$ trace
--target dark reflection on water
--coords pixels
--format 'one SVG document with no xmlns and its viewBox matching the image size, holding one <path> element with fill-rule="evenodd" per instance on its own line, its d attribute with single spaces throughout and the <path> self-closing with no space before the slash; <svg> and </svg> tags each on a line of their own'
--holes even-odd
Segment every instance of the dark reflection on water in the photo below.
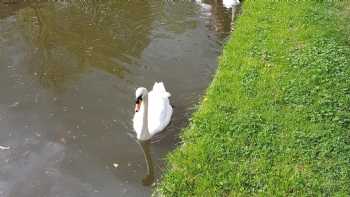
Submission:
<svg viewBox="0 0 350 197">
<path fill-rule="evenodd" d="M 230 30 L 231 11 L 223 7 L 221 1 L 207 1 L 199 3 L 188 1 L 112 1 L 82 0 L 60 1 L 36 1 L 0 0 L 0 104 L 0 145 L 9 146 L 10 150 L 0 150 L 0 196 L 21 197 L 56 196 L 149 196 L 151 189 L 150 185 L 159 178 L 164 165 L 163 157 L 176 146 L 178 133 L 186 124 L 193 107 L 208 84 L 214 71 L 223 40 Z M 133 133 L 131 121 L 133 114 L 133 98 L 136 87 L 140 86 L 151 87 L 156 80 L 164 81 L 168 90 L 172 93 L 171 101 L 175 108 L 171 125 L 162 133 L 150 142 L 140 143 L 142 150 L 138 145 Z"/>
<path fill-rule="evenodd" d="M 96 0 L 92 1 L 77 1 L 58 3 L 35 4 L 31 4 L 30 8 L 21 10 L 18 14 L 18 22 L 22 27 L 23 34 L 32 47 L 27 60 L 31 65 L 30 72 L 35 74 L 42 84 L 49 87 L 58 87 L 64 85 L 68 78 L 72 78 L 84 72 L 90 67 L 96 68 L 122 78 L 127 70 L 127 64 L 131 63 L 133 59 L 139 58 L 142 52 L 150 41 L 151 26 L 153 19 L 151 12 L 149 3 L 141 1 L 109 1 L 102 3 Z"/>
<path fill-rule="evenodd" d="M 224 7 L 222 0 L 196 0 L 198 1 L 207 8 L 211 16 L 210 18 L 211 22 L 210 28 L 215 31 L 221 33 L 220 37 L 222 38 L 227 37 L 231 29 L 231 18 L 232 20 L 231 13 L 231 9 L 228 9 Z"/>
<path fill-rule="evenodd" d="M 154 173 L 154 166 L 150 149 L 151 145 L 151 141 L 149 140 L 147 141 L 138 141 L 144 154 L 144 156 L 146 163 L 147 169 L 147 173 L 145 177 L 143 178 L 142 182 L 144 186 L 148 186 L 152 184 L 154 181 L 155 176 Z"/>
</svg>

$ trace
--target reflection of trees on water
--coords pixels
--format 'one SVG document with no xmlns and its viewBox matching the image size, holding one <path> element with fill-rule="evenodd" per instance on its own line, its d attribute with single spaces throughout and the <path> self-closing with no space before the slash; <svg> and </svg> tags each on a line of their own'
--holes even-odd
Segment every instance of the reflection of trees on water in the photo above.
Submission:
<svg viewBox="0 0 350 197">
<path fill-rule="evenodd" d="M 149 37 L 151 29 L 152 19 L 148 3 L 143 1 L 123 1 L 74 0 L 70 1 L 51 1 L 44 3 L 31 2 L 29 8 L 21 10 L 18 15 L 19 23 L 23 28 L 24 34 L 33 47 L 33 51 L 29 53 L 31 64 L 31 70 L 40 80 L 43 85 L 53 87 L 57 87 L 62 86 L 67 79 L 76 75 L 91 67 L 96 68 L 121 77 L 126 71 L 125 64 L 131 63 L 133 59 L 139 57 L 143 50 L 150 42 Z"/>
<path fill-rule="evenodd" d="M 214 21 L 215 27 L 215 31 L 224 33 L 229 32 L 230 32 L 231 28 L 231 11 L 224 7 L 223 2 L 223 0 L 207 0 L 212 6 L 212 14 L 214 18 L 215 22 Z"/>
<path fill-rule="evenodd" d="M 232 13 L 232 9 L 225 8 L 223 2 L 223 0 L 200 0 L 196 1 L 202 4 L 210 5 L 210 10 L 212 22 L 212 26 L 215 31 L 226 36 L 230 33 L 231 29 Z"/>
<path fill-rule="evenodd" d="M 62 87 L 67 80 L 71 80 L 79 74 L 90 68 L 97 68 L 122 78 L 127 71 L 126 66 L 138 58 L 144 49 L 149 45 L 152 26 L 156 25 L 164 29 L 164 36 L 170 36 L 165 32 L 183 33 L 190 29 L 196 28 L 198 24 L 198 8 L 192 1 L 160 1 L 152 0 L 148 1 L 82 0 L 46 0 L 42 1 L 32 0 L 23 1 L 19 0 L 10 0 L 17 3 L 11 4 L 12 7 L 20 7 L 29 6 L 25 9 L 21 9 L 18 13 L 17 21 L 22 30 L 24 35 L 33 48 L 27 55 L 28 59 L 26 63 L 30 64 L 30 72 L 35 74 L 43 85 L 49 87 Z M 224 8 L 221 0 L 203 0 L 203 2 L 211 6 L 212 27 L 219 33 L 230 31 L 230 11 Z M 156 18 L 158 23 L 152 23 Z"/>
<path fill-rule="evenodd" d="M 196 17 L 198 13 L 198 11 L 197 7 L 193 2 L 189 1 L 159 1 L 156 0 L 152 3 L 157 5 L 159 11 L 158 12 L 159 21 L 166 30 L 170 32 L 177 33 L 183 33 L 190 29 L 192 29 L 196 28 L 198 24 L 198 20 Z"/>
<path fill-rule="evenodd" d="M 0 0 L 0 19 L 13 15 L 16 11 L 25 7 L 28 6 L 28 1 L 26 1 L 20 0 L 22 1 L 14 0 Z"/>
</svg>

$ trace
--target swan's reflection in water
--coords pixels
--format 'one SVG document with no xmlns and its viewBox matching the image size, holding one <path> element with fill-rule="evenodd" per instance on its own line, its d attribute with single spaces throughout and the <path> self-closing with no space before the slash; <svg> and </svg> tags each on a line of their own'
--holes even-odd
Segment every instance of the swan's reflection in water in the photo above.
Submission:
<svg viewBox="0 0 350 197">
<path fill-rule="evenodd" d="M 143 178 L 142 183 L 144 186 L 148 186 L 152 184 L 154 181 L 154 166 L 153 161 L 151 155 L 150 147 L 151 145 L 151 141 L 149 140 L 144 141 L 138 140 L 138 143 L 142 149 L 144 154 L 145 162 L 146 160 L 147 169 L 147 173 L 145 177 Z"/>
</svg>

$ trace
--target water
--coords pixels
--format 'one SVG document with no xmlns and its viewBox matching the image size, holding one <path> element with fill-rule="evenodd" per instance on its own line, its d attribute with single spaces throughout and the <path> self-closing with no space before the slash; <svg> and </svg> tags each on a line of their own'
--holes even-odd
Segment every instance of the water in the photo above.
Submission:
<svg viewBox="0 0 350 197">
<path fill-rule="evenodd" d="M 194 106 L 208 85 L 217 66 L 217 61 L 224 39 L 230 31 L 231 11 L 223 7 L 222 2 L 214 0 L 201 3 L 190 1 L 124 1 L 106 0 L 38 1 L 0 0 L 0 144 L 10 150 L 0 150 L 0 197 L 26 197 L 57 196 L 67 197 L 112 196 L 150 196 L 152 177 L 159 178 L 164 165 L 163 159 L 167 153 L 177 145 L 179 132 L 187 123 Z M 171 101 L 174 106 L 174 115 L 171 125 L 160 135 L 155 137 L 150 144 L 137 144 L 132 127 L 132 121 L 135 89 L 139 86 L 151 87 L 155 81 L 164 81 L 166 87 L 172 94 Z M 148 156 L 152 158 L 152 175 L 143 179 L 147 172 L 142 146 Z"/>
</svg>

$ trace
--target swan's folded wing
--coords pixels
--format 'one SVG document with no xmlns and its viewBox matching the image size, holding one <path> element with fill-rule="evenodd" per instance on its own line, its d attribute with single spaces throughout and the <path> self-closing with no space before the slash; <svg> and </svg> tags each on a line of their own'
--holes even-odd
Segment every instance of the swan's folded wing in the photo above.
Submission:
<svg viewBox="0 0 350 197">
<path fill-rule="evenodd" d="M 159 95 L 160 96 L 165 97 L 167 98 L 171 96 L 172 95 L 168 92 L 166 90 L 163 82 L 155 82 L 154 86 L 153 87 L 152 92 L 153 92 Z"/>
<path fill-rule="evenodd" d="M 149 95 L 149 117 L 148 115 L 149 121 L 149 129 L 151 134 L 159 132 L 162 130 L 169 124 L 171 115 L 172 113 L 172 109 L 169 103 L 169 99 L 164 97 L 159 96 L 159 95 L 152 91 Z"/>
</svg>

